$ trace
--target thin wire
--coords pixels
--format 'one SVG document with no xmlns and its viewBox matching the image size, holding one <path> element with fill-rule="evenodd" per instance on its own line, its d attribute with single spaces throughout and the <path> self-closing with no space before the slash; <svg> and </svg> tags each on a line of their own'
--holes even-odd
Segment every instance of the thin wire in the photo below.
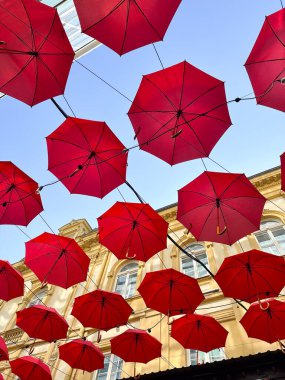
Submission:
<svg viewBox="0 0 285 380">
<path fill-rule="evenodd" d="M 67 105 L 74 117 L 76 117 L 76 115 L 73 109 L 70 104 L 70 103 L 67 99 L 65 95 L 64 94 L 62 95 Z"/>
<path fill-rule="evenodd" d="M 161 262 L 165 269 L 167 269 L 167 268 L 159 254 L 158 252 L 157 254 L 156 254 Z"/>
<path fill-rule="evenodd" d="M 19 230 L 30 240 L 31 240 L 31 237 L 26 233 L 17 225 L 14 226 Z"/>
<path fill-rule="evenodd" d="M 152 328 L 153 329 L 162 322 L 162 320 L 166 318 L 166 315 L 164 315 L 161 319 L 152 326 L 148 328 L 145 329 L 139 328 L 135 326 L 128 322 L 127 323 L 126 325 L 134 329 L 141 330 L 139 331 L 151 332 Z"/>
<path fill-rule="evenodd" d="M 53 234 L 56 234 L 49 224 L 47 222 L 40 213 L 39 215 L 42 220 Z"/>
<path fill-rule="evenodd" d="M 280 0 L 281 6 L 283 10 L 283 7 L 284 9 L 283 4 L 282 0 Z"/>
<path fill-rule="evenodd" d="M 201 160 L 205 170 L 207 171 L 207 168 L 205 162 L 203 158 L 201 158 Z"/>
<path fill-rule="evenodd" d="M 152 45 L 158 58 L 160 63 L 162 67 L 162 69 L 166 69 L 165 68 L 160 57 L 156 48 L 155 44 L 153 43 Z"/>
<path fill-rule="evenodd" d="M 118 187 L 117 190 L 122 198 L 125 203 L 126 201 L 126 200 L 122 193 L 119 189 Z"/>
</svg>

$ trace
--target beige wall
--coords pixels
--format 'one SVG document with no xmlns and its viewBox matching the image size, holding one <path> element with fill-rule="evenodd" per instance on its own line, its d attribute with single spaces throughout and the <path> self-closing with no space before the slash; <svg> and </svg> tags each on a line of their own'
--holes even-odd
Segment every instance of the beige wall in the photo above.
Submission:
<svg viewBox="0 0 285 380">
<path fill-rule="evenodd" d="M 70 222 L 59 230 L 60 234 L 71 237 L 75 237 L 77 241 L 91 258 L 89 273 L 90 279 L 82 285 L 74 286 L 67 290 L 52 286 L 47 286 L 47 294 L 43 302 L 48 306 L 55 307 L 67 320 L 71 328 L 69 332 L 71 337 L 84 334 L 83 326 L 70 315 L 74 297 L 96 289 L 94 282 L 102 289 L 110 291 L 114 290 L 118 272 L 128 261 L 118 261 L 115 256 L 105 248 L 99 245 L 97 232 L 92 230 L 88 223 L 83 219 Z M 204 277 L 198 281 L 207 298 L 198 309 L 198 313 L 206 313 L 215 317 L 229 332 L 225 349 L 225 353 L 228 358 L 241 356 L 278 348 L 277 344 L 271 345 L 261 341 L 248 338 L 239 322 L 244 312 L 242 308 L 233 303 L 232 299 L 225 299 L 219 290 L 214 280 L 209 277 Z M 0 305 L 0 330 L 7 341 L 12 358 L 27 354 L 25 347 L 30 345 L 34 341 L 15 326 L 15 312 L 27 306 L 33 296 L 30 290 L 34 292 L 38 291 L 41 285 L 30 270 L 21 261 L 14 266 L 23 273 L 26 280 L 25 296 Z M 58 360 L 57 342 L 49 345 L 39 341 L 35 346 L 33 354 L 41 358 L 52 367 L 53 378 L 57 380 L 78 379 L 96 379 L 95 375 L 73 370 L 62 361 Z M 152 330 L 152 335 L 159 339 L 163 344 L 163 356 L 176 367 L 187 366 L 186 351 L 176 341 L 169 337 L 169 329 L 166 318 Z M 162 260 L 167 268 L 181 269 L 181 255 L 177 248 L 170 243 L 167 248 L 159 254 L 161 259 L 156 255 L 146 263 L 139 262 L 139 267 L 137 281 L 137 287 L 147 272 L 156 270 L 163 269 Z M 280 170 L 278 169 L 253 177 L 252 181 L 258 190 L 280 207 L 285 209 L 285 199 L 280 190 Z M 135 296 L 128 300 L 135 313 L 130 319 L 130 323 L 142 329 L 146 329 L 156 324 L 163 316 L 157 312 L 147 309 L 140 295 L 136 292 Z M 211 272 L 216 273 L 224 258 L 241 252 L 241 247 L 237 242 L 230 247 L 215 243 L 205 242 Z M 171 236 L 181 244 L 185 245 L 195 241 L 180 223 L 175 220 L 176 214 L 176 207 L 171 207 L 159 212 L 170 224 Z M 137 364 L 137 372 L 146 373 L 170 368 L 168 362 L 162 359 L 157 359 L 145 365 Z M 277 207 L 268 200 L 265 207 L 263 219 L 273 218 L 285 222 L 285 214 Z M 110 353 L 109 338 L 119 333 L 114 329 L 106 333 L 103 331 L 100 346 L 104 352 Z M 240 240 L 244 250 L 259 248 L 255 235 L 250 235 Z M 133 365 L 126 363 L 123 368 L 128 375 L 133 375 Z M 5 370 L 5 374 L 10 374 L 8 363 L 1 362 L 1 372 Z M 97 336 L 96 331 L 89 339 L 96 341 Z M 85 334 L 93 333 L 89 329 L 85 329 Z M 125 327 L 120 327 L 120 333 L 124 331 Z"/>
</svg>

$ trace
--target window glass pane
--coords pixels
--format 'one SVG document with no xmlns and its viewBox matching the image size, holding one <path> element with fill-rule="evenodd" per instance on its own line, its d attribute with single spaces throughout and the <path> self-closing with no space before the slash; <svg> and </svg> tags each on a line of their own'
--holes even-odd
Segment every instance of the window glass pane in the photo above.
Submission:
<svg viewBox="0 0 285 380">
<path fill-rule="evenodd" d="M 127 275 L 120 275 L 119 277 L 118 275 L 115 291 L 121 294 L 125 291 L 125 287 L 127 280 Z"/>
<path fill-rule="evenodd" d="M 204 267 L 201 264 L 197 263 L 197 275 L 198 279 L 200 277 L 206 276 L 208 273 Z M 208 261 L 207 254 L 205 253 L 197 255 L 196 255 L 199 260 L 208 267 Z"/>
<path fill-rule="evenodd" d="M 256 235 L 257 239 L 262 250 L 266 251 L 266 252 L 278 255 L 279 253 L 277 247 L 274 242 L 271 238 L 268 232 L 264 232 L 260 234 L 258 234 Z"/>
<path fill-rule="evenodd" d="M 29 307 L 36 305 L 37 305 L 41 304 L 47 293 L 47 291 L 46 289 L 42 289 L 38 291 L 32 298 L 28 306 Z"/>
<path fill-rule="evenodd" d="M 216 349 L 214 350 L 213 350 L 208 353 L 209 355 L 209 362 L 218 361 L 225 359 L 224 351 L 221 349 Z"/>
<path fill-rule="evenodd" d="M 285 252 L 285 232 L 284 228 L 279 228 L 277 229 L 272 231 L 272 233 L 274 237 L 277 241 L 279 246 L 280 252 L 280 253 L 284 254 Z"/>
<path fill-rule="evenodd" d="M 113 366 L 112 367 L 110 375 L 110 380 L 114 380 L 119 379 L 121 378 L 121 374 L 122 370 L 123 360 L 120 358 L 116 356 L 113 356 L 113 363 L 111 363 L 109 364 Z"/>
<path fill-rule="evenodd" d="M 135 293 L 136 289 L 137 274 L 138 264 L 134 263 L 127 265 L 121 269 L 120 273 L 118 276 L 115 291 L 121 294 L 124 298 L 128 298 L 132 297 Z"/>
<path fill-rule="evenodd" d="M 128 298 L 133 296 L 135 292 L 136 288 L 136 286 L 137 274 L 135 273 L 129 275 L 128 284 L 127 282 L 125 297 Z"/>
<path fill-rule="evenodd" d="M 127 272 L 129 271 L 136 270 L 138 268 L 138 264 L 135 263 L 132 263 L 125 265 L 120 271 L 119 273 Z"/>
<path fill-rule="evenodd" d="M 280 222 L 275 220 L 269 220 L 261 222 L 260 226 L 260 230 L 263 231 L 265 231 L 266 230 L 277 226 L 280 225 Z"/>
<path fill-rule="evenodd" d="M 97 375 L 96 379 L 99 380 L 107 380 L 108 371 L 110 362 L 110 355 L 106 355 L 104 359 L 104 368 L 97 371 Z"/>
<path fill-rule="evenodd" d="M 104 359 L 104 369 L 101 369 L 97 371 L 97 376 L 94 378 L 97 380 L 113 380 L 120 379 L 122 370 L 123 360 L 120 358 L 114 355 L 106 355 Z"/>
<path fill-rule="evenodd" d="M 193 264 L 193 260 L 189 258 L 183 258 L 182 263 L 182 272 L 187 275 L 193 277 L 195 276 L 194 268 Z"/>
</svg>

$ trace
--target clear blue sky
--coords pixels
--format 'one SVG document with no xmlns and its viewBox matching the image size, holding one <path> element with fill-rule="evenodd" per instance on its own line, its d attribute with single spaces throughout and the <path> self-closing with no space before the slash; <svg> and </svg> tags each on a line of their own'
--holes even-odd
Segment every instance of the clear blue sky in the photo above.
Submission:
<svg viewBox="0 0 285 380">
<path fill-rule="evenodd" d="M 279 10 L 281 5 L 279 0 L 240 0 L 236 1 L 222 0 L 182 0 L 182 3 L 171 24 L 164 41 L 156 45 L 164 65 L 170 66 L 185 59 L 192 64 L 213 76 L 225 81 L 228 100 L 251 93 L 252 89 L 246 71 L 243 66 L 263 23 L 265 16 Z M 285 149 L 285 123 L 284 116 L 281 112 L 261 106 L 256 106 L 255 100 L 229 104 L 233 125 L 222 138 L 212 152 L 211 157 L 233 172 L 242 172 L 251 175 L 278 165 L 280 155 Z M 65 120 L 49 100 L 32 108 L 7 96 L 0 100 L 1 125 L 0 152 L 0 160 L 10 160 L 42 185 L 56 179 L 53 175 L 47 171 L 47 154 L 45 138 Z M 72 68 L 66 90 L 66 96 L 78 117 L 105 121 L 126 146 L 132 146 L 134 133 L 127 115 L 130 103 L 75 63 Z M 162 161 L 151 155 L 137 149 L 130 152 L 127 179 L 154 208 L 159 208 L 177 201 L 177 190 L 192 180 L 204 170 L 200 159 L 171 167 Z M 160 69 L 160 64 L 151 45 L 145 47 L 120 57 L 106 47 L 101 46 L 82 58 L 82 62 L 123 92 L 129 97 L 133 98 L 143 75 Z M 118 191 L 114 190 L 102 200 L 80 195 L 71 195 L 61 183 L 44 189 L 41 194 L 45 210 L 43 216 L 54 230 L 74 219 L 86 218 L 93 228 L 98 224 L 96 219 L 116 201 L 122 199 Z M 14 262 L 22 258 L 25 252 L 24 242 L 28 239 L 14 226 L 0 226 L 0 258 Z M 25 230 L 32 238 L 48 229 L 38 216 Z M 132 194 L 124 184 L 120 189 L 127 201 L 136 201 Z M 206 160 L 209 170 L 221 170 Z M 58 98 L 62 105 L 67 106 Z"/>
</svg>

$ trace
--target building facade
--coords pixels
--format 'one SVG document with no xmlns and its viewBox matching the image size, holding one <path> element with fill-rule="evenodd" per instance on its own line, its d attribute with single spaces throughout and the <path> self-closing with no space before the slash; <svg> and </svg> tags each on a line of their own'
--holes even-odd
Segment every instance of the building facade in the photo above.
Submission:
<svg viewBox="0 0 285 380">
<path fill-rule="evenodd" d="M 279 348 L 278 344 L 271 345 L 256 339 L 249 339 L 239 321 L 244 314 L 244 310 L 230 298 L 225 298 L 216 283 L 199 264 L 183 254 L 169 241 L 168 247 L 145 263 L 132 260 L 118 260 L 112 253 L 98 243 L 97 230 L 93 230 L 85 219 L 72 221 L 58 230 L 60 235 L 75 238 L 91 259 L 87 281 L 66 290 L 52 285 L 42 286 L 38 279 L 24 264 L 24 259 L 14 265 L 25 277 L 25 296 L 6 302 L 2 301 L 0 305 L 0 331 L 8 346 L 11 359 L 28 355 L 29 351 L 49 365 L 55 380 L 111 380 L 133 376 L 134 368 L 132 363 L 125 363 L 110 353 L 110 338 L 131 327 L 147 330 L 163 344 L 162 357 L 146 364 L 136 364 L 137 373 L 144 374 L 192 365 L 251 355 L 269 350 L 273 351 Z M 102 338 L 98 345 L 105 353 L 105 369 L 90 373 L 73 369 L 58 358 L 58 347 L 62 342 L 47 343 L 29 338 L 24 332 L 15 325 L 15 312 L 31 305 L 42 303 L 47 306 L 55 308 L 67 321 L 70 327 L 68 333 L 70 339 L 86 336 L 91 341 L 96 343 L 98 335 L 96 330 L 86 329 L 70 314 L 75 297 L 97 289 L 97 288 L 122 294 L 134 311 L 129 320 L 129 325 L 101 333 Z M 229 332 L 225 347 L 205 354 L 190 350 L 186 350 L 168 334 L 171 328 L 162 314 L 146 307 L 143 300 L 136 290 L 147 272 L 166 268 L 173 268 L 197 279 L 205 297 L 203 303 L 197 308 L 198 313 L 210 315 L 217 319 Z M 264 211 L 260 230 L 245 237 L 231 246 L 207 242 L 197 242 L 176 219 L 177 205 L 171 205 L 159 210 L 160 215 L 169 223 L 169 233 L 182 247 L 198 257 L 215 274 L 225 258 L 250 249 L 259 249 L 281 256 L 285 255 L 285 198 L 280 188 L 280 168 L 275 168 L 251 177 L 250 180 L 267 199 Z M 17 377 L 10 373 L 9 362 L 0 362 L 0 372 L 12 379 Z"/>
</svg>

